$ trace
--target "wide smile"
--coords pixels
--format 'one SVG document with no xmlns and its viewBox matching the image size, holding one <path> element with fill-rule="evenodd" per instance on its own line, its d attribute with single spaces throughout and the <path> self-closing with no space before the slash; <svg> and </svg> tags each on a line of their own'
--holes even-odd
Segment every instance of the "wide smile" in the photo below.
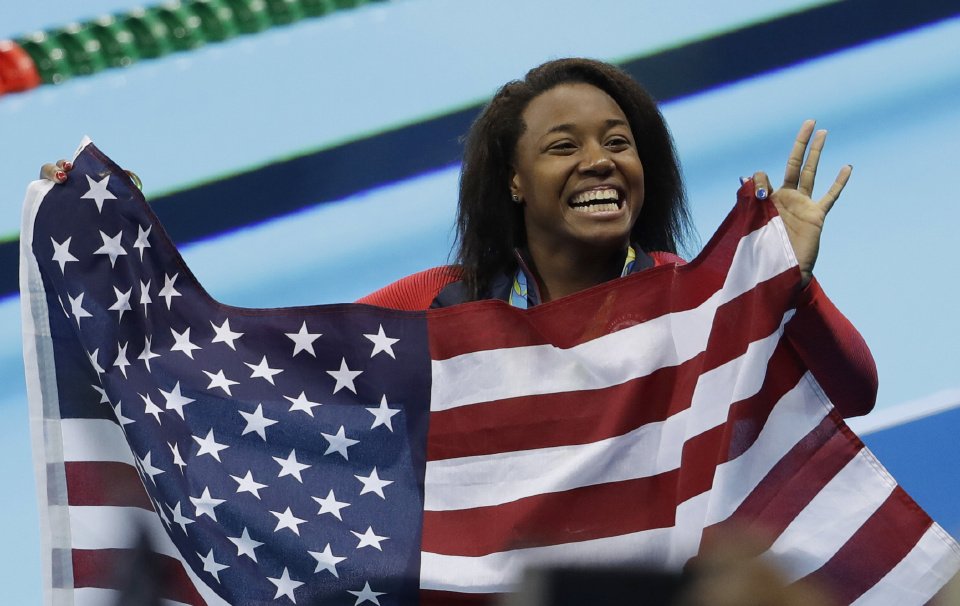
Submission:
<svg viewBox="0 0 960 606">
<path fill-rule="evenodd" d="M 585 214 L 610 213 L 616 213 L 624 207 L 625 198 L 624 194 L 614 187 L 606 187 L 592 189 L 575 194 L 568 200 L 568 206 L 576 212 Z"/>
</svg>

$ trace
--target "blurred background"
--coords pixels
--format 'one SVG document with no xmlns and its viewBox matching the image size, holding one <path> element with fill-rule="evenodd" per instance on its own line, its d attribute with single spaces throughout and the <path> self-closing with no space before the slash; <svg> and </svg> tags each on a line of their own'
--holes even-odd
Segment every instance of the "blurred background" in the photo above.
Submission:
<svg viewBox="0 0 960 606">
<path fill-rule="evenodd" d="M 949 532 L 960 534 L 960 450 L 954 437 L 960 426 L 960 328 L 957 241 L 960 213 L 954 181 L 960 159 L 960 6 L 953 0 L 811 2 L 802 0 L 652 1 L 394 0 L 368 3 L 336 0 L 202 0 L 139 12 L 140 0 L 5 0 L 0 7 L 0 39 L 14 40 L 38 69 L 37 73 L 11 72 L 9 45 L 0 66 L 0 241 L 0 480 L 0 524 L 7 548 L 0 551 L 0 569 L 10 603 L 39 603 L 41 548 L 22 360 L 17 289 L 18 235 L 22 194 L 43 163 L 70 156 L 85 134 L 119 164 L 140 174 L 148 197 L 200 281 L 217 300 L 238 306 L 269 307 L 351 301 L 407 274 L 447 262 L 452 242 L 461 135 L 497 87 L 547 59 L 582 55 L 620 64 L 660 98 L 679 152 L 702 245 L 733 205 L 739 176 L 766 169 L 778 183 L 795 133 L 804 119 L 813 117 L 830 133 L 821 164 L 821 194 L 843 163 L 855 166 L 852 179 L 828 221 L 816 274 L 831 298 L 865 336 L 880 369 L 878 410 L 852 425 L 901 483 Z M 235 20 L 222 20 L 222 7 L 232 8 Z"/>
</svg>

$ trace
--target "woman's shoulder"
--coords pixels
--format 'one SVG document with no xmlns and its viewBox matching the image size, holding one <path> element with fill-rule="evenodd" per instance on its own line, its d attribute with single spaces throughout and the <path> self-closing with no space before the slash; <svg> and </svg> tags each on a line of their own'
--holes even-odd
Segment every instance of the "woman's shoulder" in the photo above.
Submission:
<svg viewBox="0 0 960 606">
<path fill-rule="evenodd" d="M 442 289 L 461 278 L 461 271 L 459 267 L 449 265 L 436 267 L 421 271 L 402 278 L 376 291 L 357 300 L 357 303 L 367 304 L 394 309 L 408 311 L 427 310 Z"/>
<path fill-rule="evenodd" d="M 658 267 L 662 265 L 674 264 L 685 265 L 686 261 L 681 257 L 673 253 L 662 251 L 652 251 L 647 253 L 652 259 L 654 263 L 654 267 Z"/>
</svg>

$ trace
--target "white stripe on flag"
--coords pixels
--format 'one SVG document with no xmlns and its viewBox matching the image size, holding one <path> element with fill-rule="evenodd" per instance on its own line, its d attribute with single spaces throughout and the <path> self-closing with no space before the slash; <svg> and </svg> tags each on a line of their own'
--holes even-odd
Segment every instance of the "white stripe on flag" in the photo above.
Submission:
<svg viewBox="0 0 960 606">
<path fill-rule="evenodd" d="M 960 552 L 955 541 L 947 535 L 942 528 L 934 523 L 924 534 L 912 550 L 875 585 L 854 602 L 853 606 L 902 606 L 906 604 L 924 604 L 934 596 L 945 583 L 960 571 Z"/>
<path fill-rule="evenodd" d="M 793 582 L 817 570 L 833 556 L 857 531 L 883 503 L 897 485 L 877 473 L 869 456 L 862 449 L 835 475 L 792 521 L 763 556 L 780 568 L 787 582 Z"/>
<path fill-rule="evenodd" d="M 73 537 L 73 548 L 78 549 L 132 549 L 136 547 L 141 532 L 147 532 L 153 551 L 173 557 L 179 557 L 177 549 L 166 533 L 161 521 L 155 512 L 136 507 L 94 506 L 69 506 L 69 512 Z M 179 526 L 174 527 L 179 532 Z"/>
<path fill-rule="evenodd" d="M 99 419 L 64 419 L 60 421 L 63 444 L 63 454 L 65 462 L 101 461 L 125 463 L 131 465 L 135 465 L 132 453 L 123 432 L 117 424 L 107 420 Z"/>
<path fill-rule="evenodd" d="M 425 474 L 425 511 L 444 511 L 503 504 L 534 495 L 564 491 L 580 487 L 647 477 L 675 469 L 680 466 L 683 446 L 687 439 L 725 422 L 731 403 L 755 394 L 762 385 L 768 361 L 781 337 L 783 324 L 792 316 L 792 311 L 787 313 L 781 326 L 770 336 L 750 344 L 745 354 L 699 377 L 694 393 L 692 406 L 679 412 L 662 422 L 648 423 L 626 434 L 592 443 L 432 461 L 428 461 Z"/>
<path fill-rule="evenodd" d="M 759 484 L 771 467 L 797 443 L 820 423 L 829 409 L 819 399 L 819 388 L 808 373 L 777 403 L 755 443 L 739 457 L 718 466 L 713 489 L 677 505 L 676 520 L 682 527 L 651 529 L 629 534 L 580 542 L 495 553 L 477 557 L 443 555 L 425 552 L 421 556 L 421 586 L 426 589 L 482 593 L 500 593 L 510 591 L 524 566 L 533 564 L 568 563 L 583 565 L 628 562 L 637 562 L 638 554 L 643 554 L 643 563 L 656 566 L 681 565 L 697 551 L 703 527 L 727 518 Z"/>
<path fill-rule="evenodd" d="M 702 352 L 706 346 L 718 306 L 748 291 L 758 283 L 773 277 L 793 266 L 782 254 L 771 253 L 782 247 L 780 230 L 773 224 L 778 218 L 740 240 L 725 286 L 695 309 L 671 313 L 564 350 L 550 345 L 543 345 L 467 353 L 445 360 L 432 361 L 431 410 L 440 411 L 470 404 L 530 395 L 604 388 L 646 375 L 659 368 L 679 364 Z M 675 342 L 675 349 L 663 348 L 663 342 Z M 740 273 L 739 266 L 750 267 L 749 275 Z M 601 367 L 595 363 L 602 358 L 605 362 Z"/>
<path fill-rule="evenodd" d="M 469 593 L 501 593 L 511 591 L 525 567 L 533 565 L 572 564 L 583 566 L 628 562 L 661 567 L 670 548 L 672 528 L 660 528 L 617 536 L 552 546 L 520 549 L 475 557 L 442 555 L 426 552 L 421 553 L 421 588 L 425 589 Z"/>
<path fill-rule="evenodd" d="M 757 487 L 774 466 L 804 437 L 817 427 L 830 410 L 828 401 L 811 374 L 807 373 L 801 379 L 798 384 L 779 401 L 773 409 L 754 444 L 740 456 L 717 467 L 711 501 L 703 527 L 715 524 L 728 518 Z"/>
<path fill-rule="evenodd" d="M 84 587 L 73 589 L 73 606 L 103 606 L 111 604 L 118 604 L 121 596 L 120 591 L 108 589 Z M 163 606 L 190 606 L 181 602 L 168 600 L 160 600 L 159 604 Z"/>
</svg>

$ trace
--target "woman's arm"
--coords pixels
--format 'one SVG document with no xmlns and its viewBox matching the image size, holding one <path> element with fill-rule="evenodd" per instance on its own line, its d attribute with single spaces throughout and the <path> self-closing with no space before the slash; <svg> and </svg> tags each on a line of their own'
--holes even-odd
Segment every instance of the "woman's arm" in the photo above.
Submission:
<svg viewBox="0 0 960 606">
<path fill-rule="evenodd" d="M 816 279 L 812 278 L 808 285 L 800 292 L 795 315 L 785 326 L 785 335 L 843 417 L 861 416 L 870 412 L 875 405 L 878 386 L 877 368 L 873 357 L 861 335 L 825 294 Z"/>
<path fill-rule="evenodd" d="M 862 337 L 826 296 L 812 275 L 817 258 L 824 221 L 843 190 L 852 172 L 852 167 L 848 165 L 842 168 L 828 190 L 818 202 L 812 198 L 820 156 L 826 140 L 826 130 L 815 131 L 815 121 L 807 120 L 802 125 L 789 154 L 781 188 L 773 192 L 766 174 L 760 171 L 753 176 L 757 199 L 769 197 L 782 219 L 799 265 L 803 289 L 797 302 L 797 313 L 785 327 L 785 334 L 839 411 L 845 417 L 867 414 L 875 404 L 878 382 L 875 362 Z"/>
</svg>

